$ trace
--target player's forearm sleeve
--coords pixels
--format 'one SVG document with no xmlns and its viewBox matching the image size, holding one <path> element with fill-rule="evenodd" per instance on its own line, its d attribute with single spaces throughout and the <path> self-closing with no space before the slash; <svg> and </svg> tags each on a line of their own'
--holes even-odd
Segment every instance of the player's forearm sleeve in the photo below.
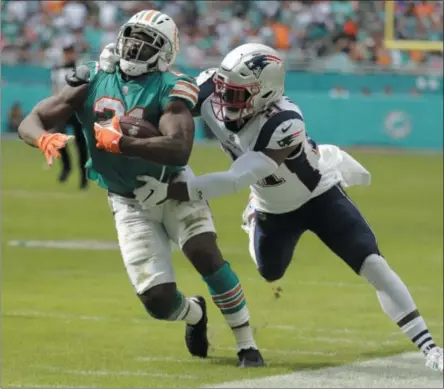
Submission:
<svg viewBox="0 0 444 389">
<path fill-rule="evenodd" d="M 228 171 L 212 173 L 192 178 L 188 182 L 188 191 L 190 200 L 199 200 L 208 199 L 236 192 L 248 186 L 256 183 L 260 180 L 274 173 L 278 168 L 278 164 L 273 160 L 261 152 L 248 152 L 236 160 Z"/>
</svg>

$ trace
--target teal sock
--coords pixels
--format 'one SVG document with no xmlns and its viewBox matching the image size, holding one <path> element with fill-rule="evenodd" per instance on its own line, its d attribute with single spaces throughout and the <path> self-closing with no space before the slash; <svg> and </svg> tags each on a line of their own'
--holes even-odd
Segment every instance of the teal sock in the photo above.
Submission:
<svg viewBox="0 0 444 389">
<path fill-rule="evenodd" d="M 220 310 L 224 317 L 227 323 L 231 327 L 238 327 L 249 321 L 249 313 L 247 307 L 243 289 L 236 274 L 232 270 L 228 262 L 225 262 L 224 265 L 211 275 L 203 278 L 207 285 L 213 300 Z"/>
<path fill-rule="evenodd" d="M 171 321 L 180 320 L 180 316 L 188 309 L 187 304 L 188 306 L 188 301 L 185 297 L 180 291 L 176 290 L 176 292 L 174 300 L 174 304 L 172 305 L 172 309 L 170 314 L 167 320 Z"/>
</svg>

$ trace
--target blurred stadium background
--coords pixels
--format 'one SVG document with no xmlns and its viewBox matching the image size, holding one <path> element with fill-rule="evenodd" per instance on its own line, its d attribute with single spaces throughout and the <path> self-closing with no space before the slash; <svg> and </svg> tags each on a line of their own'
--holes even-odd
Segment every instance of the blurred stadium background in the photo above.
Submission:
<svg viewBox="0 0 444 389">
<path fill-rule="evenodd" d="M 61 65 L 64 49 L 72 46 L 79 61 L 97 59 L 102 47 L 115 39 L 119 26 L 137 10 L 155 8 L 173 16 L 180 29 L 181 48 L 176 67 L 192 75 L 218 63 L 231 48 L 246 42 L 262 42 L 277 48 L 287 60 L 286 93 L 303 108 L 310 135 L 320 143 L 332 143 L 345 147 L 373 173 L 372 187 L 351 189 L 352 195 L 372 224 L 385 255 L 409 285 L 438 342 L 442 345 L 443 291 L 443 165 L 443 1 L 34 1 L 2 0 L 1 11 L 2 249 L 2 387 L 169 387 L 192 386 L 343 364 L 349 362 L 412 351 L 412 347 L 381 312 L 373 292 L 311 236 L 304 237 L 297 250 L 295 263 L 280 284 L 283 296 L 276 300 L 270 286 L 261 281 L 248 257 L 246 236 L 239 230 L 240 216 L 248 196 L 245 192 L 211 202 L 222 247 L 240 276 L 247 293 L 259 341 L 271 368 L 246 374 L 235 369 L 230 335 L 216 310 L 210 306 L 213 353 L 215 360 L 190 362 L 182 343 L 182 330 L 173 324 L 158 324 L 148 319 L 133 295 L 115 245 L 115 233 L 104 192 L 92 185 L 87 192 L 79 192 L 75 183 L 57 184 L 57 166 L 48 172 L 39 153 L 14 139 L 18 124 L 37 102 L 51 94 L 51 70 Z M 197 140 L 203 144 L 193 151 L 192 166 L 198 174 L 227 168 L 229 162 L 206 142 L 212 135 L 197 121 Z M 208 293 L 190 266 L 176 253 L 176 271 L 184 293 Z M 411 364 L 390 373 L 412 379 L 409 374 L 422 377 L 426 372 Z M 418 387 L 431 387 L 429 382 L 421 381 Z"/>
<path fill-rule="evenodd" d="M 31 109 L 35 102 L 51 93 L 49 69 L 61 65 L 63 48 L 75 42 L 75 51 L 79 61 L 96 59 L 104 45 L 115 40 L 119 26 L 138 10 L 150 8 L 160 9 L 174 18 L 180 29 L 181 48 L 176 67 L 194 76 L 203 68 L 217 65 L 221 58 L 235 46 L 248 42 L 261 42 L 277 48 L 285 58 L 289 71 L 286 88 L 287 94 L 300 104 L 308 119 L 312 136 L 343 145 L 363 145 L 442 149 L 442 135 L 443 1 L 149 1 L 5 1 L 1 4 L 2 87 L 2 130 L 14 131 L 19 118 Z M 208 133 L 201 129 L 199 139 Z M 332 132 L 331 123 L 337 128 Z M 22 92 L 25 83 L 27 93 Z"/>
</svg>

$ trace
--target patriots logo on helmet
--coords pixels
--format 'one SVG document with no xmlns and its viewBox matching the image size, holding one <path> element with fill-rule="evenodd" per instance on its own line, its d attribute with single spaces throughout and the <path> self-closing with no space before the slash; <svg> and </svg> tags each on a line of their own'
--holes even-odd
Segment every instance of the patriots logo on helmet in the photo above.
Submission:
<svg viewBox="0 0 444 389">
<path fill-rule="evenodd" d="M 246 66 L 252 71 L 254 75 L 259 79 L 260 75 L 267 65 L 274 62 L 275 63 L 282 63 L 281 59 L 275 56 L 270 55 L 266 54 L 260 54 L 255 56 L 249 60 L 245 62 Z"/>
</svg>

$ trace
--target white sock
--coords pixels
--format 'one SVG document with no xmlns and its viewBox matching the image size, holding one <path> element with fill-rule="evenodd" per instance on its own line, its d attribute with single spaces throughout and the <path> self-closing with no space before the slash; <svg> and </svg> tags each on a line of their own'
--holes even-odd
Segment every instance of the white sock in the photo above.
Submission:
<svg viewBox="0 0 444 389">
<path fill-rule="evenodd" d="M 237 351 L 239 351 L 243 349 L 253 348 L 254 349 L 258 349 L 253 336 L 253 332 L 250 326 L 248 325 L 246 326 L 236 328 L 232 328 L 233 334 L 235 338 L 237 347 Z"/>
<path fill-rule="evenodd" d="M 178 320 L 182 320 L 186 322 L 187 324 L 194 325 L 198 323 L 201 319 L 203 315 L 203 312 L 201 306 L 192 298 L 185 298 L 185 303 L 181 314 L 179 314 L 178 319 Z"/>
<path fill-rule="evenodd" d="M 417 310 L 411 313 L 400 321 L 408 322 L 402 326 L 398 323 L 402 331 L 406 334 L 417 347 L 426 355 L 427 355 L 430 350 L 436 347 L 436 346 L 433 340 L 425 322 L 421 315 L 420 317 Z M 408 320 L 410 316 L 416 316 L 414 319 Z"/>
<path fill-rule="evenodd" d="M 424 320 L 417 309 L 412 297 L 409 292 L 407 287 L 396 273 L 390 267 L 383 257 L 372 253 L 365 261 L 360 273 L 366 280 L 376 288 L 378 298 L 383 310 L 401 329 L 421 351 L 427 354 L 427 352 L 436 346 L 431 336 Z"/>
</svg>

